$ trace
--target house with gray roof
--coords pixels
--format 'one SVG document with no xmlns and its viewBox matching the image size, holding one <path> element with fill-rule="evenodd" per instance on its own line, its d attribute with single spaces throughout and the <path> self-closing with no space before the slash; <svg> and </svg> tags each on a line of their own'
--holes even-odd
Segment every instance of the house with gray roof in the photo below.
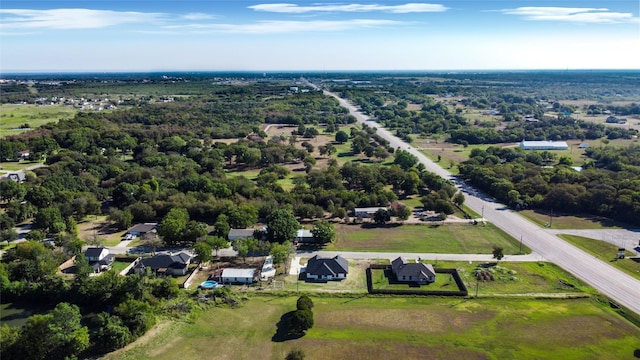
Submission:
<svg viewBox="0 0 640 360">
<path fill-rule="evenodd" d="M 306 278 L 310 280 L 342 280 L 346 278 L 348 273 L 348 263 L 346 259 L 338 255 L 332 258 L 324 258 L 317 255 L 308 260 L 305 272 L 306 272 Z"/>
<path fill-rule="evenodd" d="M 227 237 L 229 241 L 232 241 L 236 239 L 243 238 L 253 238 L 254 236 L 255 229 L 230 229 L 228 234 Z"/>
<path fill-rule="evenodd" d="M 154 223 L 147 223 L 137 224 L 132 227 L 128 229 L 127 233 L 125 235 L 125 240 L 131 240 L 137 237 L 144 238 L 148 234 L 153 234 L 153 236 L 157 236 L 157 229 L 158 223 L 152 222 Z"/>
<path fill-rule="evenodd" d="M 114 255 L 109 253 L 109 249 L 102 247 L 90 247 L 85 250 L 84 255 L 94 273 L 99 273 L 110 269 L 114 261 Z"/>
<path fill-rule="evenodd" d="M 133 269 L 134 273 L 138 274 L 145 273 L 149 269 L 157 274 L 171 275 L 176 276 L 181 276 L 186 274 L 189 265 L 192 258 L 191 255 L 184 252 L 181 252 L 177 254 L 158 254 L 150 258 L 141 259 Z"/>
<path fill-rule="evenodd" d="M 394 274 L 399 282 L 406 282 L 420 284 L 426 284 L 434 282 L 436 274 L 432 264 L 414 263 L 409 263 L 404 257 L 399 257 L 393 260 L 391 265 L 393 274 Z"/>
</svg>

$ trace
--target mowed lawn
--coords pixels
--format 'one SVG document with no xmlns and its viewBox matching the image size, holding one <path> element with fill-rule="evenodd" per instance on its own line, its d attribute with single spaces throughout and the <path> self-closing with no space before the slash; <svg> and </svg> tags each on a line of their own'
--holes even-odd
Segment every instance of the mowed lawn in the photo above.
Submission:
<svg viewBox="0 0 640 360">
<path fill-rule="evenodd" d="M 550 217 L 550 213 L 545 213 L 532 210 L 522 210 L 520 214 L 531 221 L 541 226 L 545 226 L 550 223 L 550 228 L 557 229 L 594 229 L 617 228 L 621 228 L 628 227 L 624 224 L 605 218 L 587 215 L 583 216 L 569 215 L 562 215 L 554 214 Z"/>
<path fill-rule="evenodd" d="M 435 226 L 431 225 L 403 225 L 397 226 L 391 225 L 380 227 L 365 225 L 336 225 L 336 242 L 327 246 L 326 250 L 358 251 L 444 253 L 475 254 L 491 254 L 495 245 L 503 248 L 505 254 L 517 254 L 519 250 L 519 242 L 489 223 L 485 226 L 461 223 Z M 529 249 L 523 246 L 523 253 L 530 253 Z"/>
<path fill-rule="evenodd" d="M 518 299 L 461 299 L 406 297 L 312 297 L 315 325 L 303 338 L 279 342 L 271 340 L 282 315 L 295 309 L 296 297 L 253 296 L 239 308 L 212 308 L 202 311 L 193 322 L 166 322 L 157 326 L 149 335 L 121 351 L 108 355 L 105 359 L 238 359 L 283 359 L 292 348 L 300 348 L 305 352 L 307 360 L 322 359 L 621 359 L 631 359 L 639 348 L 640 330 L 607 307 L 589 299 L 554 300 Z"/>
</svg>

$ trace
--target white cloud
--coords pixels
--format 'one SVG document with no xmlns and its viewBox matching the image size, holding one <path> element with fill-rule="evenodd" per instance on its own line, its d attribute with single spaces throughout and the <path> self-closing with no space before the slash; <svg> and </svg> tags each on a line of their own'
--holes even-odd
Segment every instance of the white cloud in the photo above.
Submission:
<svg viewBox="0 0 640 360">
<path fill-rule="evenodd" d="M 611 12 L 606 8 L 576 8 L 554 7 L 521 7 L 514 9 L 504 9 L 499 11 L 505 14 L 525 16 L 524 19 L 538 21 L 558 21 L 569 22 L 592 23 L 621 23 L 638 21 L 638 18 L 634 18 L 632 13 Z"/>
<path fill-rule="evenodd" d="M 216 16 L 204 13 L 189 13 L 182 16 L 181 17 L 182 19 L 187 20 L 196 21 L 203 20 L 207 20 L 216 18 Z"/>
<path fill-rule="evenodd" d="M 154 23 L 164 18 L 165 14 L 155 13 L 127 12 L 103 10 L 79 9 L 62 9 L 40 10 L 18 9 L 0 9 L 0 27 L 5 29 L 88 29 L 101 28 L 130 23 Z"/>
<path fill-rule="evenodd" d="M 186 30 L 192 33 L 207 33 L 218 32 L 248 34 L 263 34 L 284 33 L 307 32 L 325 32 L 351 30 L 361 28 L 367 28 L 408 24 L 403 22 L 388 20 L 362 19 L 352 19 L 341 21 L 324 21 L 320 20 L 312 21 L 260 21 L 256 23 L 248 24 L 193 24 L 166 26 L 165 28 L 171 30 Z"/>
<path fill-rule="evenodd" d="M 307 6 L 301 6 L 294 4 L 278 3 L 272 4 L 262 4 L 250 6 L 248 8 L 259 11 L 282 13 L 292 13 L 297 14 L 311 12 L 372 12 L 377 11 L 393 13 L 411 13 L 434 12 L 442 12 L 447 10 L 448 8 L 440 4 L 418 3 L 410 3 L 399 5 L 356 4 L 322 4 Z"/>
</svg>

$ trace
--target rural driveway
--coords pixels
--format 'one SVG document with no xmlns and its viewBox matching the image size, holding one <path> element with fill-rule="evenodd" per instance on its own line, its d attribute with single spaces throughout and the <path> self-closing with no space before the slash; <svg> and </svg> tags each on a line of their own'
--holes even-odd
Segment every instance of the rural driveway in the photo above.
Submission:
<svg viewBox="0 0 640 360">
<path fill-rule="evenodd" d="M 425 165 L 426 169 L 447 179 L 451 179 L 465 194 L 466 199 L 465 204 L 511 236 L 517 239 L 521 238 L 524 244 L 548 261 L 553 262 L 618 303 L 640 315 L 640 281 L 566 242 L 525 219 L 506 207 L 460 181 L 420 152 L 392 134 L 377 123 L 370 121 L 369 117 L 359 112 L 357 108 L 335 94 L 325 91 L 325 94 L 332 96 L 360 122 L 378 128 L 377 133 L 388 141 L 395 148 L 404 149 L 418 157 L 419 161 Z"/>
</svg>

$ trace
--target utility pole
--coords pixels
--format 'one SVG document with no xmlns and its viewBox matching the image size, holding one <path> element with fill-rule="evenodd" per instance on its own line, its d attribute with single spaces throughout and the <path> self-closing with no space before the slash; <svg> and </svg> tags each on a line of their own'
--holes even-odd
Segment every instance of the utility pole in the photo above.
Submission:
<svg viewBox="0 0 640 360">
<path fill-rule="evenodd" d="M 521 234 L 520 241 L 519 254 L 522 254 L 522 236 Z"/>
</svg>

